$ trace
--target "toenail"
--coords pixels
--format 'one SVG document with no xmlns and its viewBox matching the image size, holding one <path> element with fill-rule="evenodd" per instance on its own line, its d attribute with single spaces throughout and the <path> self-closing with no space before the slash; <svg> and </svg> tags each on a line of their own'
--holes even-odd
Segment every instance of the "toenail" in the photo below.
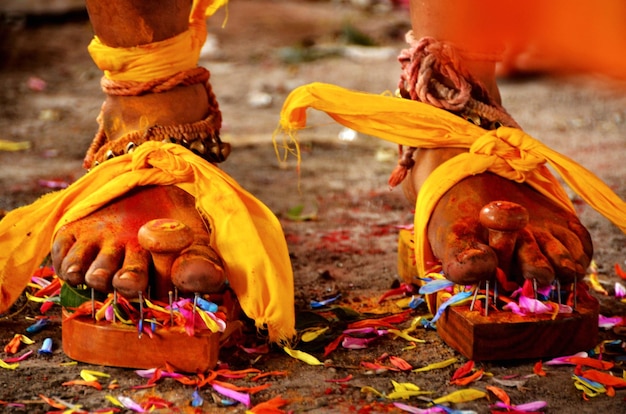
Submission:
<svg viewBox="0 0 626 414">
<path fill-rule="evenodd" d="M 118 277 L 118 280 L 125 280 L 123 281 L 130 280 L 134 280 L 136 277 L 136 273 L 127 271 L 123 273 Z"/>
<path fill-rule="evenodd" d="M 138 279 L 139 279 L 139 275 L 135 272 L 131 270 L 127 270 L 122 273 L 121 273 L 117 279 L 123 281 L 134 281 Z"/>
<path fill-rule="evenodd" d="M 103 278 L 107 277 L 109 274 L 109 273 L 106 269 L 100 268 L 98 268 L 93 271 L 89 273 L 90 277 Z"/>
</svg>

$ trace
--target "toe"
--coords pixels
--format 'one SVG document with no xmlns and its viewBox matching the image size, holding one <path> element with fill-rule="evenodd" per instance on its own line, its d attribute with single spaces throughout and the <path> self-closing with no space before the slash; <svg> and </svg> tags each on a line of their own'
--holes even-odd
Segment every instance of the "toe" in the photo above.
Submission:
<svg viewBox="0 0 626 414">
<path fill-rule="evenodd" d="M 63 261 L 74 244 L 76 239 L 62 228 L 57 234 L 53 242 L 51 250 L 51 257 L 53 265 L 60 277 L 64 279 L 62 273 L 62 265 Z M 71 281 L 67 280 L 68 282 L 72 283 Z"/>
<path fill-rule="evenodd" d="M 149 279 L 149 254 L 137 245 L 133 245 L 129 243 L 126 246 L 125 256 L 121 267 L 114 276 L 112 283 L 114 288 L 125 297 L 130 298 L 136 298 L 140 292 L 146 292 L 148 287 Z"/>
<path fill-rule="evenodd" d="M 74 242 L 68 250 L 65 250 L 69 244 L 69 238 L 59 239 L 59 247 L 55 248 L 56 262 L 61 262 L 60 266 L 55 267 L 60 278 L 72 285 L 80 284 L 85 282 L 85 275 L 95 257 L 97 256 L 99 248 L 98 244 L 90 240 L 81 239 Z"/>
<path fill-rule="evenodd" d="M 497 268 L 497 257 L 494 251 L 486 245 L 479 243 L 475 243 L 472 247 L 457 249 L 453 247 L 450 248 L 442 261 L 443 268 L 447 278 L 452 281 L 458 284 L 474 284 L 484 280 L 493 279 Z"/>
<path fill-rule="evenodd" d="M 226 277 L 223 263 L 215 251 L 209 246 L 196 244 L 185 250 L 182 253 L 175 261 L 172 267 L 172 282 L 180 291 L 185 292 L 215 293 L 223 290 L 226 283 Z"/>
<path fill-rule="evenodd" d="M 586 245 L 586 241 L 577 234 L 568 229 L 558 226 L 551 227 L 551 233 L 558 241 L 558 245 L 555 241 L 555 249 L 559 246 L 561 250 L 554 260 L 554 265 L 557 272 L 557 277 L 566 283 L 571 283 L 577 278 L 584 277 L 586 270 L 589 265 L 591 257 L 588 253 L 590 248 Z"/>
<path fill-rule="evenodd" d="M 545 286 L 549 284 L 554 280 L 555 274 L 554 270 L 549 260 L 543 253 L 533 233 L 527 226 L 519 232 L 518 236 L 517 253 L 516 258 L 518 266 L 513 266 L 512 269 L 517 269 L 513 276 L 521 286 L 524 279 L 536 279 L 540 286 Z"/>
<path fill-rule="evenodd" d="M 478 231 L 479 226 L 476 220 L 461 219 L 449 227 L 441 226 L 433 232 L 429 227 L 429 237 L 434 254 L 440 258 L 446 278 L 458 284 L 472 284 L 495 277 L 497 266 L 497 255 L 489 246 L 483 243 Z"/>
<path fill-rule="evenodd" d="M 97 256 L 89 268 L 85 275 L 85 282 L 89 287 L 102 292 L 107 292 L 111 291 L 112 281 L 113 276 L 119 267 L 121 263 L 123 255 L 123 247 L 106 247 L 101 249 Z"/>
</svg>

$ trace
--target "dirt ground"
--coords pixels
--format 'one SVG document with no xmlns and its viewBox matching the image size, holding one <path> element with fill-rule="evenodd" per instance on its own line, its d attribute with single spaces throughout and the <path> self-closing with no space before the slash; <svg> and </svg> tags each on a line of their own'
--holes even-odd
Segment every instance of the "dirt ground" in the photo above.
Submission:
<svg viewBox="0 0 626 414">
<path fill-rule="evenodd" d="M 211 20 L 211 36 L 200 61 L 212 72 L 211 81 L 220 103 L 225 123 L 221 137 L 235 147 L 224 169 L 274 211 L 284 226 L 295 274 L 296 305 L 302 321 L 311 316 L 310 301 L 341 295 L 335 304 L 360 312 L 402 312 L 393 300 L 377 305 L 378 298 L 398 284 L 397 263 L 398 226 L 412 223 L 412 208 L 398 191 L 388 191 L 386 181 L 395 164 L 395 146 L 372 137 L 358 135 L 347 138 L 344 130 L 323 114 L 310 113 L 310 127 L 301 134 L 304 149 L 300 177 L 294 159 L 278 163 L 271 140 L 282 101 L 293 87 L 318 80 L 372 93 L 395 89 L 400 70 L 395 58 L 404 45 L 403 34 L 408 28 L 408 12 L 400 8 L 365 8 L 346 1 L 307 1 L 231 0 L 225 27 L 223 11 Z M 83 11 L 55 15 L 26 15 L 13 13 L 3 19 L 0 31 L 0 140 L 31 143 L 29 149 L 16 152 L 0 151 L 0 209 L 9 210 L 34 201 L 37 197 L 82 176 L 81 161 L 96 129 L 96 119 L 103 97 L 99 87 L 100 73 L 85 51 L 93 33 Z M 255 383 L 248 378 L 231 381 L 241 386 L 272 385 L 252 396 L 252 406 L 279 396 L 289 401 L 282 410 L 298 412 L 400 412 L 391 401 L 361 389 L 368 386 L 387 394 L 392 391 L 392 381 L 416 384 L 433 399 L 464 387 L 449 384 L 453 372 L 467 360 L 441 341 L 434 330 L 418 329 L 413 335 L 426 341 L 411 348 L 409 342 L 384 336 L 364 350 L 338 349 L 324 359 L 322 349 L 304 348 L 328 364 L 313 367 L 273 349 L 267 354 L 249 354 L 238 348 L 223 350 L 219 358 L 233 369 L 257 368 L 263 372 L 286 371 L 286 376 L 271 376 Z M 500 79 L 503 102 L 511 114 L 533 136 L 588 168 L 626 199 L 626 85 L 600 76 L 528 76 Z M 51 325 L 30 337 L 36 342 L 23 349 L 37 350 L 46 336 L 54 339 L 53 355 L 26 358 L 16 370 L 0 369 L 0 410 L 7 412 L 45 412 L 53 409 L 39 397 L 58 398 L 92 412 L 112 406 L 106 395 L 126 396 L 140 402 L 156 395 L 174 404 L 161 412 L 245 412 L 244 405 L 227 406 L 207 387 L 199 391 L 205 402 L 198 409 L 190 406 L 194 389 L 165 378 L 147 391 L 131 387 L 147 383 L 132 370 L 71 363 L 62 351 L 59 309 L 51 310 Z M 533 375 L 534 360 L 478 363 L 489 374 L 470 386 L 483 391 L 497 379 L 515 379 L 519 385 L 505 388 L 515 405 L 538 400 L 547 401 L 546 413 L 626 412 L 626 390 L 618 390 L 614 398 L 603 394 L 585 401 L 572 382 L 573 366 L 545 367 L 546 376 Z M 581 218 L 593 236 L 600 281 L 609 294 L 599 295 L 602 315 L 626 315 L 626 305 L 614 298 L 615 264 L 626 264 L 626 237 L 607 220 L 582 202 L 577 204 Z M 15 333 L 22 333 L 38 312 L 38 305 L 21 302 L 0 319 L 0 341 L 4 346 Z M 385 354 L 402 358 L 415 369 L 457 356 L 458 362 L 446 368 L 424 372 L 367 369 L 360 362 L 375 362 Z M 104 371 L 121 386 L 115 390 L 61 385 L 77 378 L 82 369 Z M 450 405 L 453 409 L 488 413 L 495 398 Z M 288 213 L 300 205 L 312 220 L 296 220 Z M 607 356 L 616 360 L 615 373 L 621 376 L 625 351 Z M 426 400 L 414 397 L 400 402 L 423 408 L 429 406 Z M 376 45 L 363 47 L 350 44 L 363 34 Z M 625 340 L 617 331 L 602 331 L 602 339 Z M 420 306 L 400 328 L 406 328 L 411 318 L 428 313 Z M 350 376 L 345 382 L 328 382 Z"/>
</svg>

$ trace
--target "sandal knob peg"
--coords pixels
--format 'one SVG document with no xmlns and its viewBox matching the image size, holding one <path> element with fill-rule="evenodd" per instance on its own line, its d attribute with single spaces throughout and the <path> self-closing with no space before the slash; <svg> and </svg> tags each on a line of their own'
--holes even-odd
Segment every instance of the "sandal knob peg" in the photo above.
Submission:
<svg viewBox="0 0 626 414">
<path fill-rule="evenodd" d="M 508 276 L 510 272 L 510 267 L 517 240 L 518 232 L 528 224 L 529 220 L 529 215 L 527 209 L 516 203 L 505 201 L 493 201 L 484 206 L 481 210 L 479 216 L 480 223 L 488 230 L 489 236 L 489 246 L 495 251 L 498 258 L 498 266 Z"/>
<path fill-rule="evenodd" d="M 182 251 L 191 245 L 194 240 L 194 234 L 191 228 L 178 220 L 170 219 L 156 219 L 148 222 L 141 227 L 138 232 L 138 241 L 142 248 L 150 252 L 156 274 L 156 278 L 151 282 L 154 289 L 153 296 L 160 299 L 167 298 L 168 292 L 172 290 L 173 285 L 171 281 L 171 269 L 174 261 Z"/>
</svg>

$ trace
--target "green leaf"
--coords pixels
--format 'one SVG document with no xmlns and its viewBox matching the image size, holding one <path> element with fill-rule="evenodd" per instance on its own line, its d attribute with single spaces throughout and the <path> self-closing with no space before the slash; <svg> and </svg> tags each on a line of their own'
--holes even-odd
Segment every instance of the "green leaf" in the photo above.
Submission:
<svg viewBox="0 0 626 414">
<path fill-rule="evenodd" d="M 63 283 L 61 288 L 60 299 L 60 303 L 63 308 L 75 308 L 79 306 L 83 303 L 87 301 L 91 300 L 91 288 L 85 287 L 72 287 L 67 283 Z M 99 301 L 103 301 L 106 297 L 106 295 L 102 293 L 98 292 L 94 292 L 95 299 Z"/>
</svg>

